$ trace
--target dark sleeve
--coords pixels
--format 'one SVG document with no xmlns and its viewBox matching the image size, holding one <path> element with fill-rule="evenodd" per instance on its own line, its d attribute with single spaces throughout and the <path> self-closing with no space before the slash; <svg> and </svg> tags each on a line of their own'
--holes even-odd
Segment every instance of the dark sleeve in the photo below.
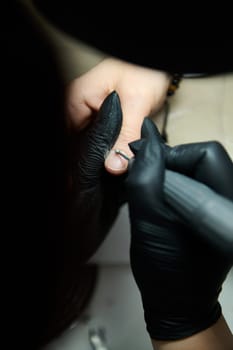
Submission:
<svg viewBox="0 0 233 350">
<path fill-rule="evenodd" d="M 82 4 L 81 8 L 79 2 L 72 0 L 63 0 L 58 2 L 54 0 L 47 1 L 43 0 L 33 0 L 40 11 L 60 29 L 66 32 L 84 42 L 108 54 L 130 62 L 152 68 L 164 70 L 172 73 L 176 72 L 186 74 L 215 74 L 233 71 L 233 54 L 231 48 L 232 38 L 230 30 L 226 30 L 222 37 L 219 31 L 215 34 L 213 30 L 216 26 L 215 23 L 213 26 L 204 19 L 202 34 L 197 33 L 191 34 L 191 29 L 200 27 L 200 22 L 197 15 L 194 24 L 190 17 L 180 30 L 174 25 L 176 21 L 170 25 L 170 31 L 163 27 L 166 21 L 166 14 L 161 15 L 165 20 L 161 26 L 161 21 L 156 15 L 153 7 L 134 4 L 131 16 L 125 10 L 114 4 L 111 4 L 107 7 L 102 8 L 98 3 L 98 9 Z"/>
</svg>

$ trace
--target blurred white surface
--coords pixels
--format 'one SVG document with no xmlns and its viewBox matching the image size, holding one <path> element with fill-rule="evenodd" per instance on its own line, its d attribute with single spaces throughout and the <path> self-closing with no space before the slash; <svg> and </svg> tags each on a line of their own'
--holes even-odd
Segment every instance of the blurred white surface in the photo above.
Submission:
<svg viewBox="0 0 233 350">
<path fill-rule="evenodd" d="M 90 261 L 103 265 L 107 264 L 129 264 L 129 256 L 130 234 L 130 228 L 129 221 L 128 208 L 126 204 L 120 209 L 119 215 L 110 232 L 100 247 Z"/>
<path fill-rule="evenodd" d="M 91 350 L 88 339 L 88 331 L 92 328 L 104 328 L 106 332 L 106 336 L 107 344 L 111 350 L 120 350 L 124 349 L 133 350 L 151 350 L 151 345 L 150 340 L 146 332 L 143 317 L 143 312 L 139 294 L 131 274 L 129 266 L 123 264 L 120 266 L 113 266 L 101 267 L 99 277 L 99 282 L 93 299 L 90 306 L 81 320 L 56 341 L 55 341 L 45 348 L 47 350 Z"/>
</svg>

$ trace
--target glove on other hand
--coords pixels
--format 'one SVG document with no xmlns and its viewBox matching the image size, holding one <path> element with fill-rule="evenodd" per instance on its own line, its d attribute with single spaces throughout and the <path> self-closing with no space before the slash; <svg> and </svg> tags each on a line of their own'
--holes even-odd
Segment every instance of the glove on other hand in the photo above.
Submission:
<svg viewBox="0 0 233 350">
<path fill-rule="evenodd" d="M 145 315 L 145 319 L 148 332 L 153 339 L 167 340 L 184 338 L 207 328 L 217 321 L 221 314 L 221 307 L 218 301 L 218 297 L 225 279 L 231 267 L 229 262 L 195 233 L 195 227 L 188 227 L 170 208 L 164 201 L 163 192 L 164 175 L 166 166 L 173 170 L 182 172 L 208 184 L 217 190 L 220 194 L 232 196 L 232 170 L 230 159 L 220 145 L 216 143 L 203 143 L 171 148 L 165 145 L 155 125 L 150 119 L 146 118 L 143 124 L 142 133 L 142 139 L 129 145 L 135 154 L 135 160 L 130 169 L 126 183 L 131 225 L 131 239 L 130 256 L 132 271 L 141 294 Z M 219 173 L 219 177 L 215 179 L 215 173 Z"/>
</svg>

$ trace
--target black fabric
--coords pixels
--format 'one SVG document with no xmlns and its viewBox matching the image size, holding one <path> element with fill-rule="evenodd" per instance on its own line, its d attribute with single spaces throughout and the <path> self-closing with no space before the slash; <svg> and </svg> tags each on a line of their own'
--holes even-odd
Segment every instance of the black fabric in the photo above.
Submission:
<svg viewBox="0 0 233 350">
<path fill-rule="evenodd" d="M 63 213 L 64 199 L 64 183 L 65 141 L 62 96 L 63 87 L 51 52 L 35 30 L 32 24 L 19 5 L 15 3 L 9 2 L 1 13 L 3 20 L 4 27 L 1 33 L 1 64 L 2 68 L 1 79 L 1 105 L 3 145 L 6 193 L 5 214 L 6 225 L 4 229 L 6 241 L 5 246 L 8 256 L 8 263 L 5 267 L 8 275 L 6 284 L 9 313 L 17 325 L 15 336 L 20 346 L 26 349 L 36 349 L 47 330 L 50 318 L 55 306 L 55 293 L 64 258 L 63 248 L 64 232 Z M 10 337 L 8 347 L 14 341 L 15 337 Z"/>
<path fill-rule="evenodd" d="M 233 71 L 232 32 L 227 16 L 227 7 L 223 10 L 224 16 L 220 26 L 216 25 L 221 17 L 221 10 L 217 9 L 218 13 L 216 17 L 204 12 L 202 7 L 190 5 L 190 9 L 183 9 L 184 15 L 180 13 L 178 8 L 174 10 L 169 4 L 162 9 L 154 2 L 133 3 L 127 12 L 120 2 L 106 6 L 100 3 L 96 4 L 82 3 L 75 0 L 50 1 L 44 0 L 34 0 L 36 7 L 53 23 L 60 29 L 106 53 L 136 64 L 168 71 L 189 74 L 214 74 L 224 72 Z"/>
<path fill-rule="evenodd" d="M 14 327 L 7 327 L 12 332 L 7 339 L 7 348 L 37 349 L 67 328 L 74 319 L 79 316 L 90 300 L 96 283 L 97 271 L 96 266 L 77 265 L 67 254 L 65 248 L 71 244 L 65 221 L 65 213 L 67 206 L 67 162 L 68 141 L 65 123 L 64 102 L 64 88 L 53 53 L 33 24 L 19 3 L 9 1 L 1 9 L 3 28 L 1 32 L 1 109 L 2 173 L 2 202 L 4 207 L 2 211 L 2 250 L 4 258 L 2 284 L 5 294 L 4 303 L 7 309 L 7 315 L 1 315 L 6 325 L 13 323 Z"/>
</svg>

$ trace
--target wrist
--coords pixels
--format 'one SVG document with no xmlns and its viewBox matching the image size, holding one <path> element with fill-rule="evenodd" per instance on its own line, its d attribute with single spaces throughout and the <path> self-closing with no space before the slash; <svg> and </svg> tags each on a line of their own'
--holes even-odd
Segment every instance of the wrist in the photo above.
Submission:
<svg viewBox="0 0 233 350">
<path fill-rule="evenodd" d="M 143 302 L 145 319 L 147 330 L 151 338 L 162 341 L 174 341 L 190 337 L 207 329 L 216 323 L 222 315 L 221 305 L 218 301 L 214 302 L 210 296 L 203 298 L 203 300 L 193 300 L 189 299 L 187 300 L 178 298 L 170 304 L 168 299 L 163 299 L 161 294 L 159 298 L 162 308 L 156 303 L 152 302 L 148 303 L 148 298 Z M 213 302 L 208 302 L 210 298 Z"/>
<path fill-rule="evenodd" d="M 152 343 L 155 350 L 197 350 L 195 349 L 202 350 L 232 350 L 233 339 L 233 335 L 228 326 L 223 316 L 221 316 L 215 324 L 205 330 L 186 338 L 178 340 L 172 341 L 159 341 L 152 338 Z"/>
</svg>

